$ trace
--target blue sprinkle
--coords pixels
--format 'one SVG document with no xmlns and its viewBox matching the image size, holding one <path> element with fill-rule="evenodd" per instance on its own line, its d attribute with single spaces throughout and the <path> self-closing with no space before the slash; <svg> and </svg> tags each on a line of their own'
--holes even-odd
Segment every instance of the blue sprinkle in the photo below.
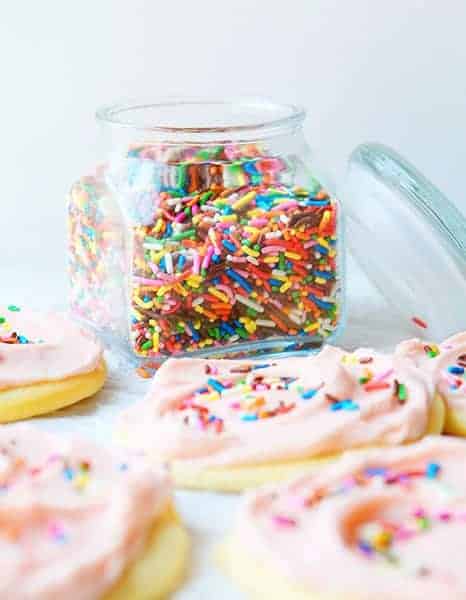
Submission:
<svg viewBox="0 0 466 600">
<path fill-rule="evenodd" d="M 270 286 L 275 286 L 280 287 L 283 283 L 282 281 L 273 278 L 269 279 Z"/>
<path fill-rule="evenodd" d="M 452 374 L 459 375 L 460 375 L 464 374 L 465 370 L 464 367 L 453 365 L 448 367 L 448 372 Z"/>
<path fill-rule="evenodd" d="M 387 469 L 382 467 L 370 467 L 366 469 L 365 468 L 364 474 L 370 477 L 381 476 L 385 476 L 387 473 Z"/>
<path fill-rule="evenodd" d="M 232 336 L 236 333 L 234 328 L 230 325 L 227 323 L 223 322 L 220 327 L 224 330 L 230 335 Z"/>
<path fill-rule="evenodd" d="M 220 283 L 220 279 L 217 277 L 216 277 L 212 279 L 212 283 L 215 285 L 218 285 Z"/>
<path fill-rule="evenodd" d="M 241 416 L 241 420 L 244 421 L 254 421 L 258 419 L 258 418 L 257 414 L 245 414 Z"/>
<path fill-rule="evenodd" d="M 358 543 L 358 547 L 364 554 L 368 555 L 372 555 L 373 553 L 373 549 L 371 545 L 367 542 L 363 540 L 359 540 Z"/>
<path fill-rule="evenodd" d="M 330 280 L 334 278 L 334 274 L 330 272 L 326 271 L 314 271 L 313 275 L 314 274 L 317 277 L 324 278 L 322 279 Z"/>
<path fill-rule="evenodd" d="M 221 394 L 225 387 L 220 381 L 210 378 L 207 381 L 208 385 L 214 389 L 216 391 Z"/>
<path fill-rule="evenodd" d="M 63 474 L 64 478 L 70 481 L 74 478 L 74 471 L 73 469 L 69 467 L 65 467 L 63 471 Z"/>
<path fill-rule="evenodd" d="M 228 240 L 224 240 L 226 239 L 222 240 L 222 245 L 228 250 L 233 253 L 236 251 L 236 247 L 233 243 Z"/>
<path fill-rule="evenodd" d="M 228 205 L 222 208 L 222 214 L 224 215 L 228 215 L 233 214 L 233 208 L 232 210 L 231 206 Z"/>
<path fill-rule="evenodd" d="M 259 364 L 252 366 L 252 370 L 255 370 L 267 368 L 271 366 L 270 364 L 266 363 L 264 364 Z"/>
<path fill-rule="evenodd" d="M 440 471 L 441 468 L 439 464 L 435 463 L 432 462 L 427 465 L 426 470 L 426 477 L 429 479 L 435 479 Z"/>
<path fill-rule="evenodd" d="M 221 256 L 218 254 L 214 254 L 211 260 L 212 260 L 213 263 L 218 264 L 221 260 Z"/>
<path fill-rule="evenodd" d="M 341 411 L 339 410 L 354 411 L 359 410 L 359 405 L 355 403 L 351 400 L 341 400 L 343 401 L 336 402 L 331 405 L 330 409 L 333 411 Z"/>
<path fill-rule="evenodd" d="M 206 386 L 200 388 L 196 390 L 195 389 L 195 393 L 203 394 L 204 393 L 208 393 L 209 391 L 209 390 Z"/>
<path fill-rule="evenodd" d="M 301 394 L 301 398 L 306 400 L 314 397 L 318 390 L 316 389 L 309 389 Z"/>
<path fill-rule="evenodd" d="M 253 290 L 252 286 L 245 280 L 242 276 L 232 269 L 226 269 L 225 272 L 226 275 L 235 281 L 249 293 L 251 293 Z"/>
<path fill-rule="evenodd" d="M 21 335 L 17 337 L 20 344 L 26 344 L 28 343 L 28 339 L 25 336 Z"/>
<path fill-rule="evenodd" d="M 330 310 L 334 307 L 334 303 L 324 301 L 319 298 L 313 294 L 308 294 L 308 298 L 315 303 L 318 307 L 323 309 L 326 310 Z"/>
<path fill-rule="evenodd" d="M 305 205 L 308 206 L 326 206 L 329 204 L 329 200 L 323 200 L 309 199 L 305 201 Z"/>
<path fill-rule="evenodd" d="M 177 265 L 177 270 L 180 271 L 182 270 L 186 262 L 186 258 L 185 255 L 181 254 L 180 254 L 178 258 Z"/>
<path fill-rule="evenodd" d="M 257 174 L 258 173 L 256 165 L 256 161 L 249 161 L 244 163 L 243 164 L 243 170 L 247 173 L 253 175 Z"/>
<path fill-rule="evenodd" d="M 126 463 L 121 463 L 119 467 L 119 470 L 122 471 L 127 471 L 128 469 L 128 464 Z"/>
<path fill-rule="evenodd" d="M 313 248 L 322 254 L 328 254 L 328 249 L 325 247 L 319 244 L 316 244 Z"/>
</svg>

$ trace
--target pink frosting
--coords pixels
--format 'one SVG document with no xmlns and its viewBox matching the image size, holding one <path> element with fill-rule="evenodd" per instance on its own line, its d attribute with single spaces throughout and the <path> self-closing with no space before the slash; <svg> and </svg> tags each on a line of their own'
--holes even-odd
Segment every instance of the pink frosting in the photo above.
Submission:
<svg viewBox="0 0 466 600">
<path fill-rule="evenodd" d="M 280 573 L 296 584 L 322 597 L 391 600 L 463 600 L 466 596 L 466 571 L 463 564 L 466 550 L 466 442 L 449 438 L 431 437 L 411 446 L 369 452 L 362 455 L 348 456 L 314 474 L 310 474 L 285 485 L 264 490 L 248 496 L 240 513 L 235 538 L 240 545 L 273 572 Z"/>
<path fill-rule="evenodd" d="M 450 407 L 466 413 L 466 331 L 450 337 L 438 346 L 418 339 L 407 340 L 398 345 L 396 352 L 411 359 L 431 377 Z"/>
<path fill-rule="evenodd" d="M 3 426 L 0 430 L 0 559 L 1 564 L 0 597 L 25 600 L 52 600 L 68 598 L 75 600 L 96 600 L 102 598 L 123 573 L 125 569 L 144 547 L 147 534 L 156 518 L 168 505 L 170 498 L 170 486 L 165 473 L 156 472 L 137 460 L 119 457 L 82 440 L 53 436 L 26 425 Z"/>
<path fill-rule="evenodd" d="M 0 389 L 47 381 L 59 380 L 72 376 L 93 371 L 102 359 L 102 348 L 95 336 L 61 314 L 51 313 L 39 313 L 26 310 L 15 312 L 0 306 L 0 317 L 6 321 L 0 324 Z M 13 332 L 27 339 L 30 343 L 9 344 L 4 341 L 10 337 Z"/>
<path fill-rule="evenodd" d="M 119 425 L 129 442 L 164 459 L 187 461 L 193 467 L 251 464 L 318 456 L 369 445 L 396 445 L 418 439 L 425 433 L 431 404 L 432 390 L 428 379 L 417 369 L 409 358 L 384 355 L 364 348 L 350 354 L 330 345 L 314 357 L 278 359 L 264 364 L 249 361 L 189 359 L 170 359 L 160 368 L 145 399 L 123 415 Z M 214 391 L 220 385 L 224 388 L 219 395 Z"/>
</svg>

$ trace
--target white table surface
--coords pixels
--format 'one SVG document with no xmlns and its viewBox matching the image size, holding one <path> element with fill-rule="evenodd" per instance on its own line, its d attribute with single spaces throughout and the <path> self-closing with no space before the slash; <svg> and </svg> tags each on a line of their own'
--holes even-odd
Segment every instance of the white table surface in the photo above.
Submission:
<svg viewBox="0 0 466 600">
<path fill-rule="evenodd" d="M 240 496 L 213 493 L 180 491 L 176 493 L 177 506 L 192 538 L 192 549 L 189 573 L 184 585 L 173 597 L 177 600 L 202 600 L 207 599 L 238 600 L 244 597 L 216 568 L 211 558 L 216 543 L 222 539 L 233 522 Z M 76 406 L 56 413 L 52 416 L 33 420 L 40 426 L 57 432 L 78 432 L 110 444 L 110 434 L 115 416 L 124 408 L 141 398 L 151 381 L 139 379 L 133 371 L 123 373 L 115 368 L 115 359 L 111 354 L 107 357 L 110 369 L 108 380 L 103 390 L 92 399 L 81 402 Z M 346 331 L 338 344 L 349 349 L 359 346 L 390 349 L 401 339 L 419 334 L 412 324 L 401 321 L 385 303 L 350 260 L 348 270 L 348 320 Z M 12 268 L 1 268 L 3 286 L 0 303 L 43 309 L 65 309 L 67 289 L 65 272 L 49 273 L 44 265 L 38 270 L 33 264 Z"/>
</svg>

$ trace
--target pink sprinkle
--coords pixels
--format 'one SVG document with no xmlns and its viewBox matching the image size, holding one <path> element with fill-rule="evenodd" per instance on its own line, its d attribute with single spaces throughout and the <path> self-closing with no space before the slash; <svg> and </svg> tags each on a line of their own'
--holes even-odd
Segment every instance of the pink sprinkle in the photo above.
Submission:
<svg viewBox="0 0 466 600">
<path fill-rule="evenodd" d="M 311 240 L 309 241 L 308 241 L 303 244 L 303 248 L 306 249 L 307 249 L 314 246 L 318 243 L 317 240 Z"/>
<path fill-rule="evenodd" d="M 427 515 L 426 514 L 425 510 L 421 507 L 418 507 L 413 513 L 414 517 L 419 518 L 423 518 Z"/>
<path fill-rule="evenodd" d="M 264 218 L 255 218 L 250 221 L 250 225 L 254 227 L 262 227 L 267 225 L 268 224 L 268 220 Z"/>
<path fill-rule="evenodd" d="M 192 204 L 191 211 L 192 209 L 192 214 L 194 215 L 198 214 L 199 210 L 199 207 L 197 203 L 193 205 Z"/>
<path fill-rule="evenodd" d="M 193 255 L 193 262 L 192 271 L 194 275 L 199 275 L 200 269 L 200 258 L 198 252 L 194 249 L 192 253 Z"/>
<path fill-rule="evenodd" d="M 201 268 L 204 269 L 208 269 L 212 256 L 214 252 L 214 248 L 211 244 L 208 248 L 206 253 L 202 262 Z"/>
<path fill-rule="evenodd" d="M 185 213 L 182 210 L 175 218 L 175 222 L 179 222 L 177 223 L 184 221 L 186 217 Z"/>
<path fill-rule="evenodd" d="M 391 368 L 377 375 L 372 378 L 371 382 L 377 382 L 382 381 L 386 379 L 391 376 L 394 372 L 394 368 Z"/>
<path fill-rule="evenodd" d="M 229 260 L 232 262 L 239 263 L 246 263 L 247 261 L 247 259 L 243 257 L 230 256 Z"/>
<path fill-rule="evenodd" d="M 442 521 L 446 522 L 451 520 L 452 518 L 452 513 L 448 511 L 442 511 L 438 513 L 437 518 Z"/>
<path fill-rule="evenodd" d="M 279 204 L 278 206 L 274 207 L 275 208 L 282 210 L 288 210 L 288 209 L 296 207 L 298 205 L 297 201 L 291 201 L 287 202 L 284 202 Z"/>
<path fill-rule="evenodd" d="M 293 527 L 297 525 L 296 520 L 292 519 L 292 518 L 281 515 L 273 515 L 272 518 L 273 522 L 279 527 L 284 528 Z"/>
<path fill-rule="evenodd" d="M 240 269 L 236 269 L 237 273 L 238 273 L 244 277 L 246 278 L 250 277 L 251 273 L 247 271 Z"/>
<path fill-rule="evenodd" d="M 285 248 L 280 246 L 276 246 L 270 245 L 272 246 L 267 246 L 262 248 L 261 251 L 262 254 L 275 254 L 277 253 L 285 250 Z"/>
<path fill-rule="evenodd" d="M 237 410 L 241 408 L 241 404 L 238 402 L 233 402 L 229 405 L 231 409 Z"/>
<path fill-rule="evenodd" d="M 218 368 L 214 366 L 213 366 L 211 367 L 210 368 L 210 374 L 214 375 L 218 374 Z"/>
<path fill-rule="evenodd" d="M 135 281 L 143 285 L 153 286 L 155 287 L 164 285 L 165 282 L 159 279 L 153 280 L 155 279 L 150 279 L 137 276 L 133 276 L 134 281 Z"/>
</svg>

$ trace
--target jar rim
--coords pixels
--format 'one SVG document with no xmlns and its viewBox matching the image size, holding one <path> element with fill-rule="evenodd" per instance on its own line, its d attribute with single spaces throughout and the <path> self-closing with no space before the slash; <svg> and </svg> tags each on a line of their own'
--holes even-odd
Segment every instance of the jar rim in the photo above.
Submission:
<svg viewBox="0 0 466 600">
<path fill-rule="evenodd" d="M 174 137 L 190 135 L 211 136 L 227 135 L 237 140 L 238 136 L 247 139 L 256 139 L 293 131 L 300 127 L 307 113 L 303 107 L 293 104 L 278 103 L 266 98 L 250 97 L 224 98 L 187 97 L 159 98 L 148 101 L 123 102 L 100 107 L 96 112 L 96 119 L 102 124 L 146 132 L 150 134 L 161 134 Z"/>
</svg>

